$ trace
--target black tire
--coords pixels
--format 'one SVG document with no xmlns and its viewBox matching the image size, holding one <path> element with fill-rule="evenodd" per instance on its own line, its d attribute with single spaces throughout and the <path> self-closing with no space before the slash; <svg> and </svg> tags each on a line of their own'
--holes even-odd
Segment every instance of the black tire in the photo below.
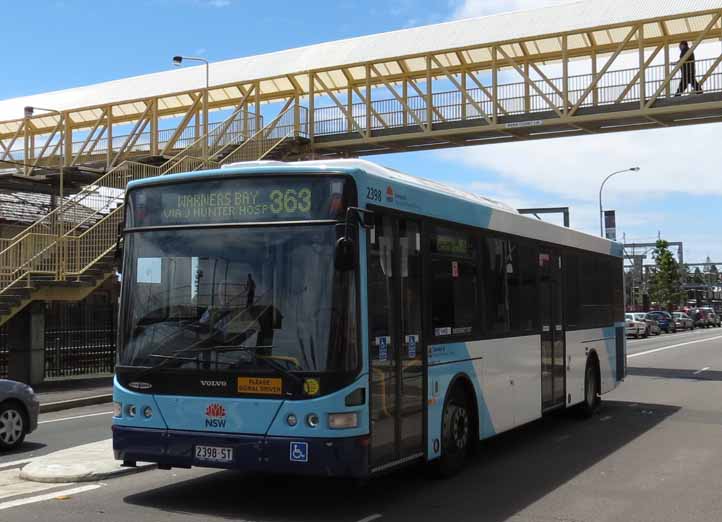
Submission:
<svg viewBox="0 0 722 522">
<path fill-rule="evenodd" d="M 441 456 L 438 461 L 437 468 L 437 475 L 444 478 L 449 477 L 459 472 L 464 466 L 471 453 L 474 441 L 473 429 L 475 424 L 469 401 L 461 386 L 455 385 L 445 403 L 442 415 L 441 438 Z"/>
<path fill-rule="evenodd" d="M 27 433 L 28 423 L 24 412 L 21 406 L 14 402 L 7 402 L 0 405 L 0 450 L 10 450 L 19 446 L 24 440 Z"/>
<path fill-rule="evenodd" d="M 584 401 L 578 406 L 578 412 L 582 418 L 588 418 L 594 415 L 599 409 L 601 402 L 601 396 L 600 392 L 601 388 L 599 380 L 599 370 L 597 361 L 593 357 L 589 357 L 587 363 L 585 370 L 585 388 Z"/>
<path fill-rule="evenodd" d="M 643 333 L 643 338 L 645 338 L 649 337 L 650 333 L 650 330 L 648 326 L 645 330 L 644 335 Z"/>
</svg>

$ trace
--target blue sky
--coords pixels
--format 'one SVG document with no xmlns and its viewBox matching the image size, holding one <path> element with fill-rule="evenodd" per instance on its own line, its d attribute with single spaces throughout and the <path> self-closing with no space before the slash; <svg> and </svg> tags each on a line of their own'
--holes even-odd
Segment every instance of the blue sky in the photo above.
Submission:
<svg viewBox="0 0 722 522">
<path fill-rule="evenodd" d="M 239 0 L 18 1 L 3 0 L 4 42 L 18 42 L 13 48 L 6 47 L 0 91 L 0 99 L 37 93 L 169 69 L 174 54 L 198 54 L 214 61 L 442 21 L 455 18 L 544 5 L 554 0 L 364 0 L 337 0 L 248 2 Z M 641 173 L 616 177 L 605 189 L 605 208 L 616 208 L 619 234 L 625 233 L 629 241 L 653 241 L 659 233 L 670 241 L 684 241 L 686 261 L 702 261 L 708 255 L 722 262 L 722 179 L 717 151 L 722 124 L 585 137 L 380 156 L 371 159 L 407 172 L 453 184 L 520 206 L 571 206 L 572 226 L 595 234 L 598 228 L 596 201 L 599 184 L 607 173 L 638 164 L 642 169 Z M 719 44 L 708 52 L 719 53 Z"/>
</svg>

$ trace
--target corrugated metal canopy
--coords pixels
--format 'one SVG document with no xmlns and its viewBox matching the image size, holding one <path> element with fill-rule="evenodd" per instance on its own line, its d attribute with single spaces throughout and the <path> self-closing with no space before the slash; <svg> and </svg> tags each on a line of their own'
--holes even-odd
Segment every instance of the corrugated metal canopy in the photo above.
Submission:
<svg viewBox="0 0 722 522">
<path fill-rule="evenodd" d="M 501 44 L 505 53 L 512 57 L 561 53 L 561 33 L 570 34 L 567 45 L 570 53 L 596 46 L 612 45 L 624 41 L 633 22 L 650 21 L 644 25 L 645 39 L 686 34 L 704 29 L 712 17 L 701 13 L 722 10 L 722 0 L 585 0 L 550 7 L 455 21 L 330 42 L 266 54 L 212 63 L 210 67 L 211 90 L 209 97 L 212 103 L 222 104 L 225 100 L 235 100 L 242 96 L 237 84 L 259 80 L 261 93 L 266 97 L 293 91 L 295 82 L 307 94 L 309 86 L 307 71 L 322 71 L 318 78 L 330 89 L 344 89 L 349 81 L 365 80 L 366 68 L 358 65 L 374 61 L 380 74 L 389 75 L 425 71 L 426 61 L 417 55 L 433 52 L 443 66 L 460 65 L 459 54 L 447 50 L 462 50 L 460 54 L 467 63 L 483 63 L 491 60 L 490 44 Z M 22 115 L 24 105 L 38 105 L 60 110 L 85 109 L 72 114 L 73 122 L 81 124 L 93 121 L 102 114 L 98 106 L 114 104 L 114 115 L 134 116 L 144 113 L 145 103 L 137 101 L 161 95 L 160 108 L 168 110 L 187 107 L 193 102 L 190 96 L 177 93 L 200 89 L 205 82 L 203 66 L 183 68 L 75 88 L 0 101 L 0 128 L 0 134 L 14 132 Z M 48 117 L 35 122 L 51 128 L 56 118 Z M 677 18 L 660 24 L 658 19 Z"/>
</svg>

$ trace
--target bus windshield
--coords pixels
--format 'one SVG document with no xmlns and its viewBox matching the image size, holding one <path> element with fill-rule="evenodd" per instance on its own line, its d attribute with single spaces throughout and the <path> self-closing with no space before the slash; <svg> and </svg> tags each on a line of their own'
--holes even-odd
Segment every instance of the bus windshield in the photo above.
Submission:
<svg viewBox="0 0 722 522">
<path fill-rule="evenodd" d="M 355 327 L 356 296 L 354 271 L 339 272 L 334 269 L 335 224 L 232 226 L 215 228 L 186 228 L 129 232 L 126 238 L 126 251 L 123 281 L 122 337 L 119 358 L 120 365 L 149 367 L 153 369 L 248 372 L 273 368 L 281 372 L 357 372 L 360 360 Z"/>
</svg>

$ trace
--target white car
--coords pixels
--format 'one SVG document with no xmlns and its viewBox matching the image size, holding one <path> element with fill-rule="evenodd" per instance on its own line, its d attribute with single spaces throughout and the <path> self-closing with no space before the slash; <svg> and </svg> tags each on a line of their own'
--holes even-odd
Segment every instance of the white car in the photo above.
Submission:
<svg viewBox="0 0 722 522">
<path fill-rule="evenodd" d="M 646 337 L 647 325 L 645 322 L 636 320 L 633 314 L 629 313 L 625 313 L 625 332 L 627 336 L 634 336 L 635 338 Z"/>
</svg>

